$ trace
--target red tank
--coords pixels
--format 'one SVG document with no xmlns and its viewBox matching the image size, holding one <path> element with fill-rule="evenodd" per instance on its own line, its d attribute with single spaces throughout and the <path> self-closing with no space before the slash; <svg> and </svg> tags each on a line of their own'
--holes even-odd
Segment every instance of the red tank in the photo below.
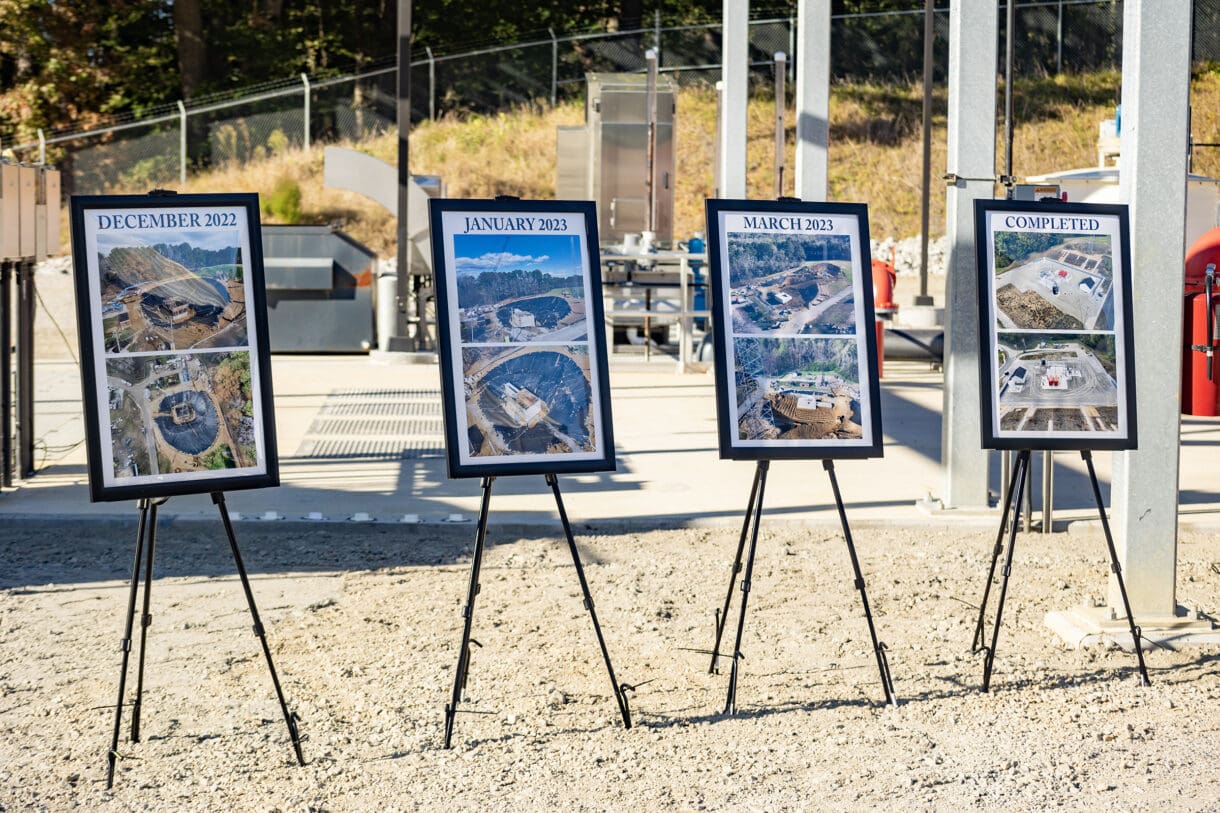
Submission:
<svg viewBox="0 0 1220 813">
<path fill-rule="evenodd" d="M 1220 228 L 1214 228 L 1203 234 L 1188 250 L 1186 256 L 1184 284 L 1182 376 L 1181 407 L 1183 414 L 1199 416 L 1215 416 L 1220 414 L 1220 371 L 1216 364 L 1216 356 L 1220 354 L 1220 344 L 1217 340 L 1216 309 L 1220 301 L 1220 274 L 1216 273 L 1220 265 Z"/>
</svg>

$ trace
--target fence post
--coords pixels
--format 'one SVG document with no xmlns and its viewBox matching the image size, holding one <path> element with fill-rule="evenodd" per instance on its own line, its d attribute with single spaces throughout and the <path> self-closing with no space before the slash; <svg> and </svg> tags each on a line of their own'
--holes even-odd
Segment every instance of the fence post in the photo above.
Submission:
<svg viewBox="0 0 1220 813">
<path fill-rule="evenodd" d="M 653 47 L 656 52 L 657 64 L 660 65 L 661 55 L 661 21 L 659 8 L 654 10 L 654 38 Z"/>
<path fill-rule="evenodd" d="M 787 54 L 796 57 L 796 41 L 797 35 L 795 18 L 790 16 L 788 22 L 789 41 Z M 795 58 L 791 58 L 788 61 L 788 76 L 789 80 L 795 82 Z"/>
<path fill-rule="evenodd" d="M 430 46 L 425 46 L 425 50 L 427 55 L 429 68 L 429 120 L 435 121 L 435 60 Z"/>
<path fill-rule="evenodd" d="M 37 131 L 39 146 L 39 165 L 46 165 L 46 144 L 44 132 L 40 127 Z"/>
<path fill-rule="evenodd" d="M 548 27 L 548 32 L 551 38 L 552 46 L 552 66 L 551 89 L 551 104 L 552 108 L 556 106 L 557 102 L 557 77 L 558 55 L 558 44 L 556 36 L 552 28 Z"/>
<path fill-rule="evenodd" d="M 300 76 L 304 87 L 303 91 L 304 105 L 303 138 L 303 147 L 306 152 L 310 151 L 310 146 L 311 90 L 311 86 L 307 75 L 303 72 Z"/>
<path fill-rule="evenodd" d="M 1059 0 L 1058 5 L 1057 28 L 1056 40 L 1057 44 L 1056 59 L 1056 74 L 1062 74 L 1063 32 L 1063 0 Z"/>
<path fill-rule="evenodd" d="M 784 195 L 785 147 L 786 137 L 785 128 L 786 98 L 785 82 L 787 70 L 787 55 L 782 52 L 775 52 L 774 57 L 775 118 L 774 192 L 776 199 Z"/>
<path fill-rule="evenodd" d="M 187 115 L 185 106 L 183 100 L 178 100 L 177 105 L 179 110 L 180 120 L 180 173 L 179 182 L 181 186 L 185 186 L 187 173 Z"/>
</svg>

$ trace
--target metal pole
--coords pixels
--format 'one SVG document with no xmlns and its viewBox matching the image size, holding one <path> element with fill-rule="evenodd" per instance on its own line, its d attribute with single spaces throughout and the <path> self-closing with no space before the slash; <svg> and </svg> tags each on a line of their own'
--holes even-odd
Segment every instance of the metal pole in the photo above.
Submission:
<svg viewBox="0 0 1220 813">
<path fill-rule="evenodd" d="M 180 185 L 184 186 L 186 184 L 187 170 L 187 148 L 188 144 L 187 123 L 187 113 L 183 100 L 178 100 L 177 105 L 179 110 L 180 124 Z"/>
<path fill-rule="evenodd" d="M 34 475 L 34 320 L 35 313 L 34 278 L 34 264 L 32 260 L 24 259 L 18 262 L 17 361 L 17 388 L 18 472 L 21 477 L 28 478 Z"/>
<path fill-rule="evenodd" d="M 988 502 L 988 452 L 979 447 L 981 415 L 978 358 L 980 351 L 973 201 L 994 196 L 997 41 L 998 18 L 995 0 L 957 0 L 950 5 L 950 36 L 947 168 L 954 178 L 947 190 L 946 217 L 947 269 L 942 454 L 945 488 L 941 501 L 946 508 L 985 507 Z"/>
<path fill-rule="evenodd" d="M 1001 484 L 1000 505 L 1007 505 L 1009 498 L 1009 480 L 1007 479 L 1008 473 L 1012 471 L 1012 454 L 1011 450 L 1005 449 L 1000 451 Z"/>
<path fill-rule="evenodd" d="M 11 285 L 12 263 L 0 259 L 0 486 L 11 487 L 13 482 L 13 436 L 12 346 L 11 337 L 12 303 Z"/>
<path fill-rule="evenodd" d="M 1119 200 L 1129 203 L 1133 290 L 1137 292 L 1172 291 L 1181 287 L 1184 250 L 1186 185 L 1185 180 L 1191 59 L 1190 48 L 1192 3 L 1129 2 L 1123 5 L 1122 72 L 1122 119 Z M 1176 563 L 1180 462 L 1180 364 L 1165 362 L 1181 356 L 1182 308 L 1181 296 L 1137 296 L 1133 297 L 1133 331 L 1135 347 L 1136 412 L 1139 430 L 1139 449 L 1113 455 L 1112 490 L 1114 529 L 1133 611 L 1143 619 L 1174 617 L 1176 610 Z M 1121 608 L 1116 579 L 1110 581 L 1109 606 Z"/>
<path fill-rule="evenodd" d="M 683 315 L 679 319 L 679 349 L 678 372 L 683 375 L 686 371 L 686 364 L 691 345 L 691 318 L 689 314 L 692 304 L 689 300 L 689 281 L 690 269 L 689 262 L 686 256 L 682 256 L 679 260 L 679 279 L 681 311 Z"/>
<path fill-rule="evenodd" d="M 797 31 L 795 61 L 795 129 L 793 195 L 805 201 L 826 201 L 828 188 L 829 105 L 832 8 L 831 0 L 798 0 Z"/>
<path fill-rule="evenodd" d="M 1052 516 L 1053 500 L 1053 451 L 1047 450 L 1043 454 L 1043 481 L 1042 504 L 1042 530 L 1045 535 L 1053 532 L 1053 520 Z"/>
<path fill-rule="evenodd" d="M 648 232 L 655 234 L 655 217 L 656 195 L 655 173 L 657 116 L 656 111 L 657 100 L 658 56 L 656 49 L 650 49 L 645 52 L 645 59 L 647 68 L 646 85 L 646 111 L 647 131 L 645 193 L 645 227 Z"/>
<path fill-rule="evenodd" d="M 722 164 L 719 158 L 721 151 L 721 136 L 724 114 L 724 82 L 718 80 L 715 84 L 716 102 L 716 128 L 714 140 L 713 182 L 712 198 L 718 198 L 722 197 L 721 191 L 722 187 Z"/>
<path fill-rule="evenodd" d="M 1005 135 L 1005 166 L 1003 183 L 1008 188 L 1010 196 L 1013 185 L 1013 153 L 1014 99 L 1012 86 L 1014 75 L 1014 39 L 1015 17 L 1015 0 L 1006 0 L 1006 23 L 1005 93 L 1004 129 Z"/>
<path fill-rule="evenodd" d="M 1056 53 L 1056 73 L 1061 75 L 1063 67 L 1062 65 L 1063 45 L 1063 0 L 1059 0 L 1058 5 L 1058 10 L 1056 36 L 1056 42 L 1057 46 Z"/>
<path fill-rule="evenodd" d="M 44 132 L 40 127 L 37 131 L 39 146 L 39 165 L 46 165 L 46 142 Z"/>
<path fill-rule="evenodd" d="M 304 86 L 303 93 L 304 104 L 303 119 L 303 147 L 306 152 L 310 150 L 311 134 L 310 122 L 311 116 L 311 89 L 308 77 L 304 72 L 300 75 Z"/>
<path fill-rule="evenodd" d="M 551 89 L 550 101 L 553 108 L 557 103 L 557 82 L 558 60 L 558 42 L 553 29 L 547 28 L 552 44 L 552 66 Z"/>
<path fill-rule="evenodd" d="M 788 30 L 789 34 L 788 41 L 788 52 L 793 58 L 788 60 L 789 79 L 795 83 L 795 62 L 797 51 L 797 46 L 796 19 L 792 17 L 788 18 Z"/>
<path fill-rule="evenodd" d="M 724 0 L 721 49 L 722 77 L 724 84 L 724 101 L 722 112 L 719 162 L 721 166 L 721 196 L 732 199 L 746 198 L 747 190 L 746 176 L 747 154 L 746 122 L 748 101 L 749 67 L 748 43 L 749 0 Z"/>
<path fill-rule="evenodd" d="M 397 95 L 396 104 L 398 139 L 397 150 L 398 199 L 397 204 L 397 306 L 394 332 L 397 342 L 392 337 L 388 347 L 392 350 L 404 350 L 408 341 L 406 310 L 411 297 L 410 250 L 408 235 L 408 216 L 410 175 L 409 166 L 409 135 L 411 115 L 410 61 L 411 53 L 410 41 L 412 4 L 411 0 L 397 0 Z M 417 326 L 422 338 L 424 327 L 422 321 Z"/>
<path fill-rule="evenodd" d="M 654 10 L 654 36 L 653 47 L 656 52 L 658 61 L 659 61 L 661 52 L 661 27 L 660 10 L 658 8 Z"/>
<path fill-rule="evenodd" d="M 922 137 L 922 166 L 919 293 L 914 302 L 918 306 L 931 306 L 934 300 L 928 293 L 928 254 L 930 219 L 932 88 L 934 77 L 934 49 L 935 27 L 934 22 L 935 0 L 926 0 L 924 16 L 923 70 Z"/>
<path fill-rule="evenodd" d="M 774 196 L 778 198 L 784 195 L 785 146 L 785 135 L 786 91 L 785 87 L 787 56 L 782 52 L 776 52 L 774 56 L 775 107 L 775 164 L 774 169 L 775 183 Z"/>
<path fill-rule="evenodd" d="M 430 46 L 425 46 L 425 51 L 428 59 L 429 71 L 429 121 L 435 121 L 435 60 Z"/>
</svg>

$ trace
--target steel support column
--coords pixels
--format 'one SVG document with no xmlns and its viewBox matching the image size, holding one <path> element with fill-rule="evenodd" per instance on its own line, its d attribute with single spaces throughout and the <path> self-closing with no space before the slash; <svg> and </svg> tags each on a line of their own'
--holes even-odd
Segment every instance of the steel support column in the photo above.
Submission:
<svg viewBox="0 0 1220 813">
<path fill-rule="evenodd" d="M 795 196 L 807 201 L 826 201 L 828 186 L 829 100 L 831 37 L 831 0 L 798 0 L 796 54 L 796 131 L 794 189 Z"/>
<path fill-rule="evenodd" d="M 748 87 L 748 40 L 749 0 L 724 0 L 722 38 L 722 78 L 724 85 L 718 160 L 720 168 L 720 197 L 738 199 L 746 197 L 746 142 Z"/>
<path fill-rule="evenodd" d="M 979 508 L 988 506 L 988 453 L 981 448 L 979 355 L 980 350 L 973 213 L 973 200 L 994 196 L 995 152 L 995 110 L 998 16 L 995 0 L 959 0 L 950 6 L 950 31 L 948 129 L 948 172 L 957 177 L 948 187 L 946 205 L 947 262 L 942 461 L 946 485 L 940 499 L 946 508 Z"/>
<path fill-rule="evenodd" d="M 1192 0 L 1127 0 L 1124 6 L 1123 34 L 1122 117 L 1120 173 L 1122 198 L 1130 204 L 1136 384 L 1139 450 L 1114 454 L 1112 498 L 1116 540 L 1133 613 L 1142 623 L 1174 615 L 1175 587 L 1180 426 L 1180 365 L 1164 363 L 1181 353 L 1182 317 L 1181 290 L 1183 273 Z M 1121 609 L 1116 579 L 1110 578 L 1109 605 Z"/>
<path fill-rule="evenodd" d="M 396 102 L 398 139 L 397 150 L 398 183 L 397 230 L 397 309 L 394 334 L 387 346 L 389 350 L 401 351 L 411 349 L 407 326 L 406 315 L 413 292 L 409 265 L 410 247 L 408 232 L 408 206 L 410 180 L 408 139 L 411 121 L 411 84 L 410 80 L 412 0 L 397 0 L 397 98 Z"/>
</svg>

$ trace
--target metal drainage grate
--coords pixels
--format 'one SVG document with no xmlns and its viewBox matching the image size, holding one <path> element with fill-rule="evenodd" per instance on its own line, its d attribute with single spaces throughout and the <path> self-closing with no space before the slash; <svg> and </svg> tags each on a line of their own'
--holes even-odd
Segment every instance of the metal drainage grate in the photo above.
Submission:
<svg viewBox="0 0 1220 813">
<path fill-rule="evenodd" d="M 382 460 L 438 458 L 444 455 L 443 426 L 439 390 L 382 389 L 378 390 L 341 390 L 332 392 L 319 409 L 296 453 L 296 457 L 342 459 L 378 459 Z"/>
<path fill-rule="evenodd" d="M 421 440 L 372 440 L 350 439 L 324 440 L 305 439 L 299 448 L 296 456 L 317 459 L 326 458 L 395 460 L 396 459 L 416 459 L 439 458 L 444 454 L 443 445 L 433 441 Z"/>
</svg>

